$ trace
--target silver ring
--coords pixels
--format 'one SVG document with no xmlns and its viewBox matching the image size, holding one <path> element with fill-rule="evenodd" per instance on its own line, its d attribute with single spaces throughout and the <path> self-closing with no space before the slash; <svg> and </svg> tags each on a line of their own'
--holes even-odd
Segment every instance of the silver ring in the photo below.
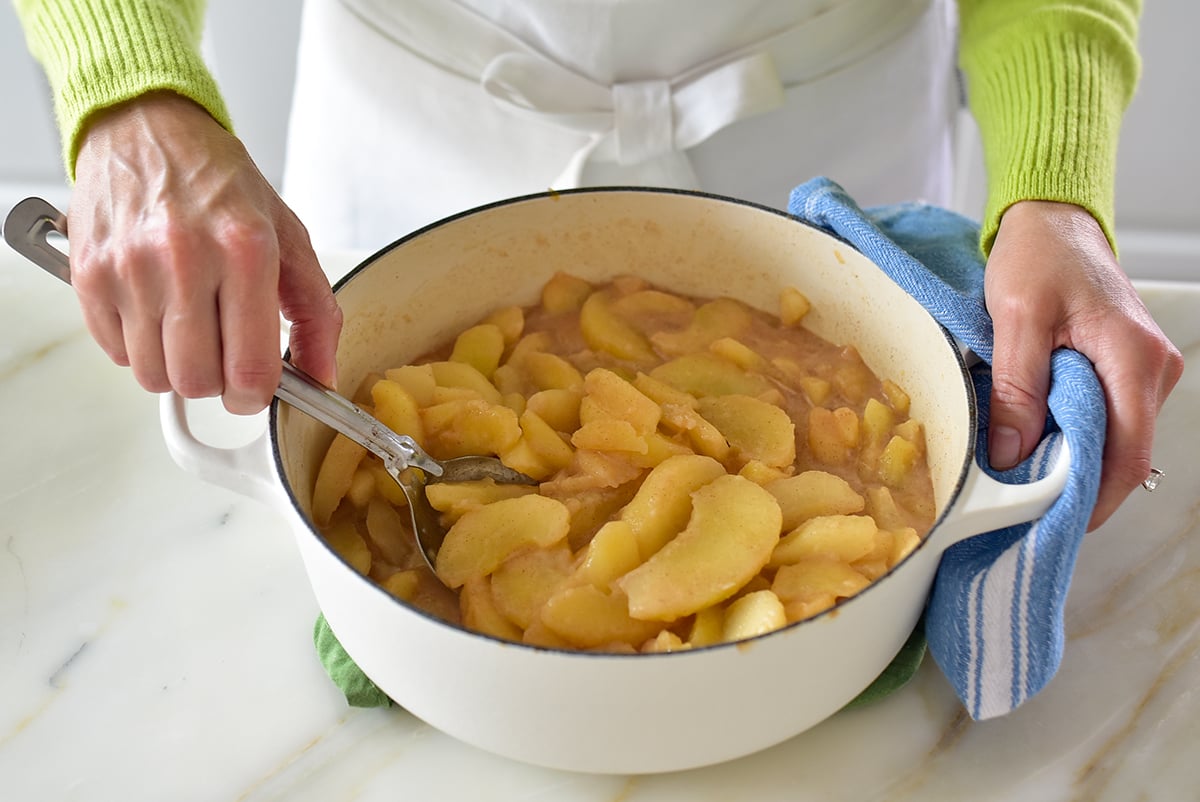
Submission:
<svg viewBox="0 0 1200 802">
<path fill-rule="evenodd" d="M 1159 485 L 1161 481 L 1165 476 L 1165 472 L 1156 468 L 1151 468 L 1150 474 L 1142 483 L 1142 487 L 1149 492 L 1153 492 Z"/>
</svg>

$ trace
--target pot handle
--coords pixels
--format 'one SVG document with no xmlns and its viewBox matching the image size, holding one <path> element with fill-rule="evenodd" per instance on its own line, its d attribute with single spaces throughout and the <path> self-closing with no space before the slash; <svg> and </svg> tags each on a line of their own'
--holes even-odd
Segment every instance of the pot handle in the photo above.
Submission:
<svg viewBox="0 0 1200 802">
<path fill-rule="evenodd" d="M 1071 456 L 1067 440 L 1063 438 L 1052 468 L 1043 478 L 1027 483 L 1014 484 L 1002 482 L 992 477 L 972 459 L 963 484 L 947 516 L 937 527 L 937 535 L 946 547 L 971 536 L 1034 520 L 1046 512 L 1060 496 L 1065 488 L 1070 474 Z"/>
<path fill-rule="evenodd" d="M 271 460 L 268 432 L 265 428 L 253 441 L 241 446 L 232 448 L 217 447 L 201 441 L 192 431 L 187 418 L 187 400 L 172 391 L 160 396 L 160 423 L 167 449 L 174 461 L 184 470 L 208 482 L 275 507 L 279 506 L 281 487 L 275 479 Z"/>
</svg>

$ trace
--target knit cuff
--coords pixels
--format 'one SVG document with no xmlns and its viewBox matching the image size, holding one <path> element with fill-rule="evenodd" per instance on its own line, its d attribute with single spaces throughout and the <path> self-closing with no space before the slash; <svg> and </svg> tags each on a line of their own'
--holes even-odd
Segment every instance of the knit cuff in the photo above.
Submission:
<svg viewBox="0 0 1200 802">
<path fill-rule="evenodd" d="M 173 3 L 160 0 L 44 0 L 40 2 L 19 4 L 30 52 L 42 63 L 54 94 L 54 106 L 62 143 L 63 158 L 67 174 L 72 180 L 82 132 L 91 114 L 154 90 L 170 90 L 194 101 L 206 109 L 222 126 L 232 130 L 229 114 L 215 82 L 198 51 L 203 24 L 203 2 Z"/>
<path fill-rule="evenodd" d="M 1086 16 L 1086 25 L 1080 25 L 1080 11 L 1052 9 L 1039 11 L 964 50 L 961 64 L 968 78 L 971 107 L 982 133 L 989 188 L 981 235 L 983 253 L 990 252 L 1004 211 L 1020 200 L 1049 200 L 1079 205 L 1095 217 L 1114 249 L 1114 181 L 1120 121 L 1137 81 L 1139 63 L 1134 45 L 1126 35 L 1100 18 Z"/>
</svg>

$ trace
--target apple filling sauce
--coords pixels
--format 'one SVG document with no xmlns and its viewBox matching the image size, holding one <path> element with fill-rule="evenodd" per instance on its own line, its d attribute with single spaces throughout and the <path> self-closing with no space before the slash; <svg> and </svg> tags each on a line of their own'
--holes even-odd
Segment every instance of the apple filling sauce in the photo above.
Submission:
<svg viewBox="0 0 1200 802">
<path fill-rule="evenodd" d="M 901 387 L 872 373 L 853 346 L 832 345 L 803 327 L 809 301 L 796 289 L 783 290 L 777 316 L 728 298 L 704 300 L 676 295 L 629 276 L 598 286 L 561 272 L 545 284 L 538 306 L 501 308 L 463 332 L 441 352 L 367 378 L 357 401 L 392 429 L 415 439 L 435 458 L 490 454 L 538 481 L 538 485 L 501 485 L 488 481 L 430 484 L 426 495 L 449 530 L 431 573 L 415 548 L 403 494 L 375 456 L 338 434 L 323 460 L 314 488 L 312 518 L 329 543 L 348 563 L 400 599 L 456 624 L 494 637 L 546 647 L 622 652 L 671 651 L 751 638 L 823 612 L 883 576 L 917 546 L 934 521 L 933 493 L 921 424 L 909 417 L 909 398 Z"/>
</svg>

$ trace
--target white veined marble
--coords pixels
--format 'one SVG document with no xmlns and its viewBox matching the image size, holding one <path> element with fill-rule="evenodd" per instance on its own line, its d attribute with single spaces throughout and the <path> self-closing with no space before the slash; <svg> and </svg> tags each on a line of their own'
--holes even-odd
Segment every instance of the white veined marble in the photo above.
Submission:
<svg viewBox="0 0 1200 802">
<path fill-rule="evenodd" d="M 572 802 L 955 800 L 1200 800 L 1200 540 L 1197 536 L 1200 373 L 1188 373 L 1162 413 L 1154 458 L 1168 476 L 1155 495 L 1139 492 L 1083 546 L 1068 603 L 1068 642 L 1063 667 L 1048 689 L 1007 718 L 973 724 L 930 660 L 911 685 L 879 704 L 840 715 L 776 748 L 729 764 L 672 775 L 626 778 L 566 774 L 513 763 L 458 743 L 402 712 L 348 709 L 317 663 L 310 639 L 316 608 L 286 523 L 264 507 L 186 476 L 166 455 L 158 428 L 157 399 L 139 390 L 128 371 L 112 366 L 86 334 L 71 291 L 0 247 L 0 712 L 0 798 L 17 802 L 212 800 L 568 800 Z M 1190 362 L 1200 356 L 1200 284 L 1142 284 L 1145 301 Z M 212 423 L 215 438 L 244 438 L 262 419 L 238 426 Z M 354 262 L 329 259 L 333 275 Z"/>
</svg>

